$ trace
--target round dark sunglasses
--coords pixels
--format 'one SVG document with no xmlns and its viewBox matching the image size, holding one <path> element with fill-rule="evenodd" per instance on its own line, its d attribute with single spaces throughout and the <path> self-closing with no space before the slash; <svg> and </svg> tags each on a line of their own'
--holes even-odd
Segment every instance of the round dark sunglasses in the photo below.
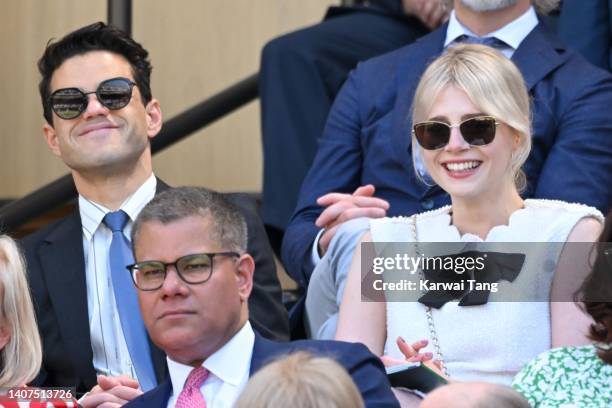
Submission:
<svg viewBox="0 0 612 408">
<path fill-rule="evenodd" d="M 434 150 L 442 148 L 447 145 L 450 139 L 451 129 L 458 127 L 462 136 L 466 142 L 473 146 L 481 146 L 489 144 L 495 139 L 496 127 L 499 124 L 493 116 L 478 116 L 467 119 L 456 125 L 450 125 L 446 123 L 437 121 L 431 121 L 419 122 L 413 126 L 413 132 L 420 146 L 427 150 Z"/>
<path fill-rule="evenodd" d="M 59 89 L 52 93 L 49 99 L 51 107 L 57 116 L 66 120 L 75 119 L 87 109 L 89 99 L 88 94 L 96 94 L 97 99 L 102 105 L 111 110 L 117 110 L 123 108 L 130 102 L 133 88 L 136 84 L 128 79 L 121 77 L 105 80 L 100 83 L 95 91 L 89 92 L 84 92 L 77 88 L 65 88 Z"/>
</svg>

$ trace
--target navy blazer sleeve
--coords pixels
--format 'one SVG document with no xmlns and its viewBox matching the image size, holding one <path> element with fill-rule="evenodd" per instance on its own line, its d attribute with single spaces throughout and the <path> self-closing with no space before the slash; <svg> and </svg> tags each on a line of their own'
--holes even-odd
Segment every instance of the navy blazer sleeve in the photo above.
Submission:
<svg viewBox="0 0 612 408">
<path fill-rule="evenodd" d="M 251 375 L 255 374 L 258 370 L 274 359 L 301 351 L 309 352 L 314 355 L 327 357 L 335 360 L 348 372 L 361 394 L 366 407 L 398 407 L 399 405 L 392 391 L 381 360 L 360 343 L 350 343 L 338 341 L 316 341 L 308 340 L 296 341 L 282 344 L 256 340 L 251 367 Z"/>
<path fill-rule="evenodd" d="M 313 164 L 304 181 L 300 193 L 296 211 L 285 233 L 282 248 L 282 259 L 289 274 L 303 286 L 306 286 L 314 267 L 311 260 L 312 245 L 319 230 L 313 223 L 323 210 L 316 202 L 317 198 L 329 192 L 338 192 L 351 193 L 360 185 L 362 158 L 360 140 L 361 122 L 359 112 L 359 97 L 357 73 L 353 70 L 335 100 L 329 115 Z"/>
<path fill-rule="evenodd" d="M 610 60 L 610 53 L 612 49 L 612 0 L 591 0 L 587 2 L 579 0 L 563 0 L 557 28 L 559 37 L 572 48 L 580 52 L 591 63 L 608 70 L 612 70 L 612 64 Z"/>
<path fill-rule="evenodd" d="M 564 64 L 555 75 L 556 81 L 542 81 L 542 85 L 535 88 L 533 94 L 536 107 L 533 113 L 534 128 L 539 129 L 544 128 L 549 124 L 555 124 L 554 139 L 539 175 L 534 196 L 540 198 L 547 198 L 581 203 L 594 206 L 606 214 L 612 203 L 612 75 L 601 69 L 593 67 L 576 54 L 573 63 Z M 532 154 L 540 150 L 533 148 Z"/>
<path fill-rule="evenodd" d="M 399 403 L 392 392 L 384 367 L 380 359 L 373 354 L 363 345 L 359 343 L 349 344 L 341 343 L 341 347 L 345 347 L 345 353 L 349 359 L 344 364 L 361 393 L 366 407 L 398 407 Z"/>
</svg>

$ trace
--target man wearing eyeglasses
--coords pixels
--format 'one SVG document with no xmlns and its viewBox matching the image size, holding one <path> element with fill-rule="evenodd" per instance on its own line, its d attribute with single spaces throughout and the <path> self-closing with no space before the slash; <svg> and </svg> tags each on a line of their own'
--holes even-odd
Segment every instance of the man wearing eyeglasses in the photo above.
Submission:
<svg viewBox="0 0 612 408">
<path fill-rule="evenodd" d="M 426 66 L 446 48 L 462 42 L 479 43 L 495 47 L 514 62 L 523 74 L 533 102 L 533 148 L 524 168 L 528 181 L 524 197 L 555 199 L 592 205 L 605 213 L 612 203 L 612 119 L 609 112 L 612 105 L 612 76 L 608 72 L 590 65 L 580 55 L 564 46 L 540 20 L 533 6 L 554 3 L 536 0 L 454 0 L 448 23 L 410 45 L 360 64 L 349 76 L 332 107 L 312 166 L 303 183 L 296 210 L 284 236 L 282 256 L 286 269 L 295 280 L 308 287 L 307 310 L 311 330 L 320 338 L 334 337 L 338 306 L 342 298 L 345 278 L 356 243 L 369 224 L 366 218 L 350 223 L 346 222 L 363 217 L 406 216 L 430 210 L 450 203 L 448 195 L 433 183 L 424 183 L 419 180 L 428 178 L 422 165 L 413 166 L 411 159 L 411 105 L 416 86 Z M 342 227 L 342 234 L 335 234 Z"/>
<path fill-rule="evenodd" d="M 138 298 L 144 322 L 153 342 L 166 352 L 170 377 L 156 388 L 128 403 L 125 407 L 231 407 L 253 373 L 275 358 L 300 350 L 328 356 L 337 360 L 351 375 L 361 393 L 367 407 L 394 407 L 399 405 L 392 393 L 381 362 L 362 345 L 331 341 L 276 342 L 264 339 L 248 322 L 249 310 L 247 302 L 252 290 L 255 262 L 246 250 L 246 231 L 244 219 L 235 206 L 219 194 L 203 188 L 181 187 L 161 193 L 145 206 L 133 225 L 132 238 L 136 263 L 129 266 L 134 284 L 138 289 Z"/>
<path fill-rule="evenodd" d="M 169 187 L 153 175 L 150 142 L 162 128 L 162 115 L 159 102 L 153 98 L 149 83 L 151 68 L 147 51 L 121 30 L 97 23 L 79 29 L 48 45 L 38 64 L 42 77 L 39 87 L 46 121 L 43 127 L 45 139 L 52 152 L 63 160 L 70 169 L 78 192 L 78 212 L 24 239 L 31 286 L 44 348 L 42 369 L 34 385 L 76 387 L 78 393 L 94 391 L 80 402 L 86 407 L 96 406 L 105 402 L 122 402 L 138 394 L 137 386 L 144 391 L 155 387 L 167 374 L 164 355 L 148 339 L 137 305 L 136 294 L 125 266 L 133 261 L 128 239 L 133 221 L 144 206 L 158 193 Z M 251 304 L 253 325 L 265 336 L 278 339 L 288 339 L 288 326 L 272 255 L 253 201 L 243 195 L 230 195 L 246 216 L 249 233 L 249 251 L 254 254 L 257 271 Z"/>
</svg>

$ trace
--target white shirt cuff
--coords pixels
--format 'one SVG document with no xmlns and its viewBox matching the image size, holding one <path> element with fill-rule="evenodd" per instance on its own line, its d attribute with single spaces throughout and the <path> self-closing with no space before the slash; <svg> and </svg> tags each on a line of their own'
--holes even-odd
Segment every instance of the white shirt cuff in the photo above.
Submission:
<svg viewBox="0 0 612 408">
<path fill-rule="evenodd" d="M 311 259 L 315 267 L 318 264 L 321 259 L 319 255 L 318 245 L 321 235 L 324 233 L 325 229 L 321 229 L 316 236 L 312 247 L 311 254 Z"/>
</svg>

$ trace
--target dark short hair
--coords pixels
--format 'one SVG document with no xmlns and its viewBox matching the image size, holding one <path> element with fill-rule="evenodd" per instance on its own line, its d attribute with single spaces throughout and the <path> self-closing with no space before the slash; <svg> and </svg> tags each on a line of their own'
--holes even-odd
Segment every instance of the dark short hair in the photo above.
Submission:
<svg viewBox="0 0 612 408">
<path fill-rule="evenodd" d="M 247 227 L 245 219 L 238 207 L 231 202 L 220 193 L 201 187 L 177 187 L 165 191 L 157 195 L 145 206 L 136 219 L 132 228 L 132 245 L 135 246 L 143 223 L 154 221 L 166 224 L 192 216 L 211 217 L 213 221 L 214 229 L 211 233 L 211 238 L 219 242 L 224 249 L 242 253 L 246 252 L 247 244 Z"/>
<path fill-rule="evenodd" d="M 589 338 L 595 342 L 609 345 L 612 341 L 612 298 L 612 266 L 604 251 L 612 251 L 612 209 L 606 218 L 603 230 L 598 240 L 599 244 L 597 246 L 598 252 L 591 271 L 577 294 L 577 301 L 581 302 L 584 310 L 592 317 L 594 322 L 590 327 Z M 602 348 L 598 350 L 598 356 L 608 364 L 612 364 L 612 349 L 608 348 Z"/>
<path fill-rule="evenodd" d="M 107 25 L 101 21 L 78 29 L 66 35 L 58 41 L 49 40 L 43 55 L 38 62 L 38 69 L 42 76 L 39 86 L 39 90 L 43 107 L 44 117 L 49 124 L 53 125 L 53 117 L 49 102 L 51 77 L 55 71 L 63 62 L 72 57 L 94 51 L 108 51 L 122 56 L 130 63 L 134 80 L 139 89 L 143 102 L 145 106 L 151 99 L 150 78 L 152 67 L 148 58 L 148 53 L 139 43 L 135 41 L 125 32 L 114 26 Z"/>
</svg>

